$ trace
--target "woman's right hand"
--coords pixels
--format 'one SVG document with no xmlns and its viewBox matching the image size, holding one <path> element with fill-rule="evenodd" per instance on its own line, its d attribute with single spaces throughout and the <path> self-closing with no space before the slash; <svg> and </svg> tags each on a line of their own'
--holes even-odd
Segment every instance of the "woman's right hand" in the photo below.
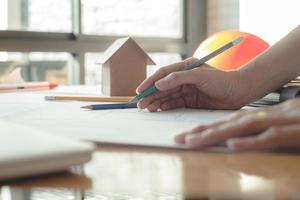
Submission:
<svg viewBox="0 0 300 200">
<path fill-rule="evenodd" d="M 190 108 L 224 109 L 238 109 L 248 103 L 249 103 L 248 93 L 249 89 L 249 85 L 240 72 L 240 71 L 225 72 L 211 67 L 205 64 L 203 66 L 187 71 L 178 71 L 191 63 L 195 62 L 195 58 L 190 58 L 184 61 L 160 68 L 159 70 L 143 82 L 137 89 L 137 93 L 140 93 L 153 84 L 156 86 L 159 91 L 143 99 L 138 102 L 138 107 L 142 109 L 147 108 L 150 112 L 154 112 L 159 109 L 166 110 L 185 107 Z"/>
</svg>

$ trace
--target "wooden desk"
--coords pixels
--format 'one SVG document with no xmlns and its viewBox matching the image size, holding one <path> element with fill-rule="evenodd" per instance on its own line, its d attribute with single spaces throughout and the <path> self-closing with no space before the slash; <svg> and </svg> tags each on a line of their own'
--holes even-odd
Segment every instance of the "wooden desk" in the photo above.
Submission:
<svg viewBox="0 0 300 200">
<path fill-rule="evenodd" d="M 230 154 L 206 152 L 148 148 L 140 147 L 126 147 L 107 145 L 102 145 L 94 155 L 92 161 L 86 164 L 83 168 L 84 175 L 75 175 L 67 173 L 37 178 L 4 183 L 1 189 L 1 196 L 13 194 L 11 199 L 110 199 L 248 199 L 300 199 L 300 156 L 296 154 L 262 153 L 252 153 Z"/>
</svg>

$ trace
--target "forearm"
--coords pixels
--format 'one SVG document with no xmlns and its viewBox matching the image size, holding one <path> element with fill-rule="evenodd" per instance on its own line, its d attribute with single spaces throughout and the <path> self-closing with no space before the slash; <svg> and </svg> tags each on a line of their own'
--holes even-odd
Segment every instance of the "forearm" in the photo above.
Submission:
<svg viewBox="0 0 300 200">
<path fill-rule="evenodd" d="M 240 70 L 241 74 L 244 78 L 245 89 L 247 90 L 247 101 L 253 101 L 264 96 L 264 95 L 277 89 L 286 83 L 300 75 L 300 26 L 299 26 L 291 32 L 277 43 L 261 55 L 256 58 Z"/>
</svg>

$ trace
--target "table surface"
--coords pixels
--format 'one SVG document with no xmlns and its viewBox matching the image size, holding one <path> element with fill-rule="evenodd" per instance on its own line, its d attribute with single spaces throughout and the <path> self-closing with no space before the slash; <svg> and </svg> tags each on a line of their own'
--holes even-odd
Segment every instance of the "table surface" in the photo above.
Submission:
<svg viewBox="0 0 300 200">
<path fill-rule="evenodd" d="M 158 148 L 105 145 L 100 145 L 94 154 L 92 160 L 80 168 L 74 168 L 72 173 L 64 173 L 2 183 L 0 199 L 10 194 L 11 199 L 132 199 L 265 199 L 300 199 L 300 159 L 299 154 L 293 153 L 243 153 L 235 154 L 208 152 L 195 150 L 190 151 Z"/>
<path fill-rule="evenodd" d="M 181 150 L 157 148 L 109 145 L 99 145 L 91 160 L 83 166 L 72 169 L 72 173 L 68 172 L 1 183 L 0 188 L 0 200 L 41 199 L 102 199 L 200 199 L 281 199 L 300 199 L 300 153 L 261 153 L 238 153 L 234 154 L 210 152 L 195 150 Z"/>
</svg>

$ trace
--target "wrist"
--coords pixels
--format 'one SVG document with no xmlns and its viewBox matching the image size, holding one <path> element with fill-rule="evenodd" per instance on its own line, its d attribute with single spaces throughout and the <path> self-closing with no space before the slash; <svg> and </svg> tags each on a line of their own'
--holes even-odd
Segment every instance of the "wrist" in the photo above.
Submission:
<svg viewBox="0 0 300 200">
<path fill-rule="evenodd" d="M 243 106 L 248 104 L 259 99 L 259 94 L 258 92 L 261 87 L 257 86 L 260 84 L 258 80 L 256 80 L 256 76 L 252 74 L 248 71 L 244 70 L 238 70 L 237 69 L 236 74 L 238 82 L 237 83 L 239 90 L 239 98 L 238 98 L 241 105 Z"/>
</svg>

